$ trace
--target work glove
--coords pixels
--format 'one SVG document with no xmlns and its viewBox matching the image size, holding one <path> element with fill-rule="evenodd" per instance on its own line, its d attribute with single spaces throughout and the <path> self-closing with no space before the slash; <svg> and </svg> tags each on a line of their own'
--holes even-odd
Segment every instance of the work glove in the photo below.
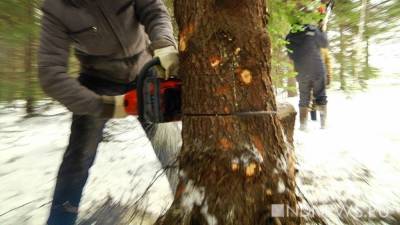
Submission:
<svg viewBox="0 0 400 225">
<path fill-rule="evenodd" d="M 103 109 L 100 115 L 100 117 L 105 118 L 123 118 L 127 116 L 128 114 L 125 109 L 125 95 L 120 95 L 118 96 L 101 96 L 101 99 L 103 103 Z"/>
<path fill-rule="evenodd" d="M 177 50 L 174 46 L 168 46 L 163 48 L 155 49 L 154 52 L 154 57 L 158 57 L 160 60 L 162 69 L 158 71 L 159 77 L 164 79 L 166 80 L 170 78 L 172 76 L 176 76 L 178 75 L 179 63 L 178 51 Z"/>
<path fill-rule="evenodd" d="M 328 88 L 329 88 L 331 83 L 331 79 L 332 75 L 328 74 L 327 73 L 326 86 Z"/>
<path fill-rule="evenodd" d="M 326 80 L 326 86 L 328 89 L 331 83 L 333 71 L 331 60 L 331 58 L 328 49 L 324 48 L 322 48 L 321 51 L 321 56 L 325 65 L 327 75 Z"/>
</svg>

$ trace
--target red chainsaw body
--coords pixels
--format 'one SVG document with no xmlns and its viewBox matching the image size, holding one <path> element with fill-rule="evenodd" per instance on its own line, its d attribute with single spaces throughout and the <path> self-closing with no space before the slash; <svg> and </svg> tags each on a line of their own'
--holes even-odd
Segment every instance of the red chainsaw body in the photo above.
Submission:
<svg viewBox="0 0 400 225">
<path fill-rule="evenodd" d="M 164 80 L 160 80 L 160 86 L 159 95 L 161 96 L 157 96 L 160 100 L 160 107 L 161 113 L 168 113 L 169 105 L 172 100 L 173 102 L 173 99 L 168 99 L 166 95 L 169 92 L 174 91 L 178 91 L 180 92 L 182 84 L 181 80 L 176 79 L 172 78 L 174 79 Z M 138 115 L 139 113 L 138 98 L 138 94 L 136 89 L 125 94 L 124 102 L 125 106 L 125 111 L 130 115 Z M 150 85 L 150 91 L 149 95 L 154 93 L 154 85 Z M 180 118 L 175 119 L 179 121 Z"/>
</svg>

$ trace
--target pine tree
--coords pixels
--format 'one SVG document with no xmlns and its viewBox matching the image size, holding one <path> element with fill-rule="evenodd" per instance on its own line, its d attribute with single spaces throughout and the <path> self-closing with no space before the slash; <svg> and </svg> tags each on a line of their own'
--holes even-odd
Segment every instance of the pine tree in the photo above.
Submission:
<svg viewBox="0 0 400 225">
<path fill-rule="evenodd" d="M 286 142 L 281 123 L 278 119 L 277 110 L 270 73 L 271 63 L 271 43 L 266 31 L 267 20 L 265 0 L 207 0 L 203 1 L 175 0 L 175 15 L 179 28 L 179 43 L 181 54 L 181 66 L 183 85 L 183 145 L 179 158 L 181 181 L 172 206 L 160 223 L 169 225 L 180 224 L 184 225 L 195 224 L 253 225 L 264 224 L 301 224 L 300 217 L 277 218 L 271 217 L 272 204 L 283 204 L 296 209 L 296 203 L 293 152 L 290 144 Z"/>
<path fill-rule="evenodd" d="M 0 94 L 0 100 L 5 100 L 24 99 L 26 102 L 26 110 L 29 115 L 34 112 L 34 101 L 37 96 L 38 88 L 36 76 L 36 59 L 35 54 L 37 43 L 40 17 L 38 8 L 40 3 L 38 0 L 5 0 L 0 2 L 0 10 L 2 13 L 0 17 L 0 47 L 6 52 L 0 62 L 2 66 L 1 74 L 3 82 L 0 87 L 3 90 Z"/>
</svg>

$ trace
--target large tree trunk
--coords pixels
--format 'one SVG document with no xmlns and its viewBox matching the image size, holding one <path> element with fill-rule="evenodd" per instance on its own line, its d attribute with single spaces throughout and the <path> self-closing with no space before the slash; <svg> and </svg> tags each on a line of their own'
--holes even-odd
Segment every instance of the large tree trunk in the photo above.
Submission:
<svg viewBox="0 0 400 225">
<path fill-rule="evenodd" d="M 285 135 L 277 115 L 277 108 L 270 75 L 270 41 L 266 31 L 266 0 L 175 0 L 175 15 L 180 30 L 181 72 L 184 84 L 183 97 L 183 146 L 179 157 L 180 167 L 180 185 L 172 206 L 160 223 L 167 225 L 179 224 L 190 225 L 201 224 L 216 225 L 300 224 L 301 220 L 297 217 L 276 218 L 271 215 L 272 204 L 284 204 L 289 207 L 295 209 L 297 205 L 297 199 L 295 193 L 295 173 L 292 147 L 285 139 Z"/>
</svg>

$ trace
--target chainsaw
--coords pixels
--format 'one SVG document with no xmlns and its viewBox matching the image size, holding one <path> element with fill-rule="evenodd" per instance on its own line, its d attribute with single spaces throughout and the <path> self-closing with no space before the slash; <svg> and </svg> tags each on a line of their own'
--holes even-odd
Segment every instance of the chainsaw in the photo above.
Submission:
<svg viewBox="0 0 400 225">
<path fill-rule="evenodd" d="M 182 81 L 173 77 L 167 80 L 158 78 L 155 67 L 161 65 L 159 58 L 154 58 L 143 66 L 136 80 L 136 89 L 125 94 L 124 103 L 126 112 L 131 115 L 137 115 L 140 121 L 146 121 L 154 123 L 164 123 L 176 121 L 180 121 L 182 117 L 181 104 Z"/>
</svg>

